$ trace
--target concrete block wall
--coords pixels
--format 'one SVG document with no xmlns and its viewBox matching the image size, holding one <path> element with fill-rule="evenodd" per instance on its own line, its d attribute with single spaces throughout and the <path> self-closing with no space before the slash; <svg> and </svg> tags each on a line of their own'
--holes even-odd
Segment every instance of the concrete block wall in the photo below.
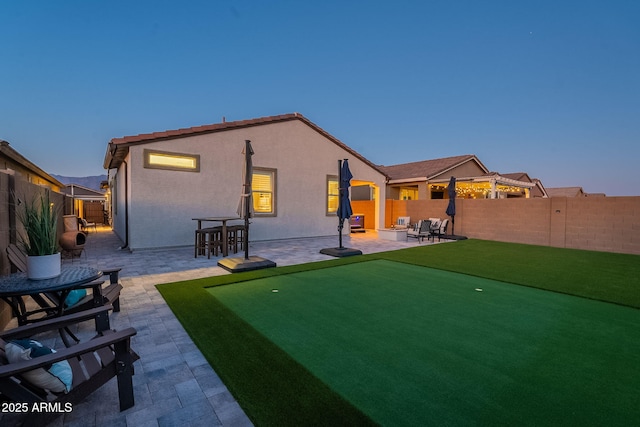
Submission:
<svg viewBox="0 0 640 427">
<path fill-rule="evenodd" d="M 466 199 L 457 200 L 456 228 L 455 233 L 481 239 L 544 245 L 549 245 L 549 216 L 548 199 L 482 199 L 478 200 Z"/>
<path fill-rule="evenodd" d="M 472 238 L 558 247 L 635 254 L 640 254 L 640 197 L 605 197 L 587 198 L 483 199 L 460 199 L 456 200 L 455 234 L 462 235 Z M 446 218 L 447 200 L 418 200 L 412 201 L 386 200 L 386 227 L 390 226 L 400 216 L 410 216 L 412 223 L 431 217 Z M 365 212 L 370 201 L 360 201 L 357 210 Z M 373 228 L 370 223 L 366 228 Z"/>
<path fill-rule="evenodd" d="M 12 193 L 23 201 L 29 200 L 37 195 L 37 193 L 42 191 L 43 187 L 30 183 L 16 175 L 11 174 L 4 171 L 0 171 L 0 275 L 11 274 L 10 264 L 6 255 L 6 248 L 11 243 L 17 243 L 16 236 L 17 219 L 15 217 L 15 206 L 10 202 Z M 2 329 L 11 318 L 11 311 L 8 305 L 4 301 L 0 301 L 0 329 Z M 50 199 L 56 206 L 63 207 L 65 199 L 63 194 L 51 191 L 50 195 Z M 60 234 L 64 228 L 62 217 L 65 209 L 61 209 L 58 224 L 58 233 Z"/>
<path fill-rule="evenodd" d="M 10 176 L 5 173 L 0 173 L 0 274 L 4 275 L 10 273 L 9 263 L 6 254 L 6 248 L 10 240 L 10 231 L 9 198 L 10 194 L 9 183 Z M 11 319 L 12 315 L 10 308 L 4 301 L 0 301 L 0 330 Z"/>
<path fill-rule="evenodd" d="M 590 248 L 607 252 L 640 253 L 638 246 L 640 246 L 640 198 L 634 197 L 608 197 L 606 198 L 591 198 L 567 199 L 567 214 L 566 243 L 567 247 Z"/>
</svg>

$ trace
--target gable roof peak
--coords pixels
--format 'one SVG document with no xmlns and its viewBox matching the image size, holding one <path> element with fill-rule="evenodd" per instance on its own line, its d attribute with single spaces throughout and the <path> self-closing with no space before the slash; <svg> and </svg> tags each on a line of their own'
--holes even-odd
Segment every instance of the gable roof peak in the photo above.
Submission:
<svg viewBox="0 0 640 427">
<path fill-rule="evenodd" d="M 486 167 L 480 162 L 475 155 L 469 154 L 464 155 L 454 156 L 449 157 L 426 160 L 388 166 L 383 166 L 382 169 L 390 176 L 392 180 L 399 179 L 423 178 L 430 179 L 469 161 L 475 161 L 483 171 L 487 171 Z"/>
<path fill-rule="evenodd" d="M 287 114 L 268 116 L 258 118 L 232 121 L 228 121 L 224 117 L 222 122 L 185 128 L 140 134 L 115 138 L 111 139 L 110 144 L 128 144 L 146 142 L 157 140 L 177 138 L 192 135 L 226 130 L 230 129 L 254 126 L 296 119 L 308 120 L 298 112 Z"/>
<path fill-rule="evenodd" d="M 296 112 L 286 114 L 234 121 L 228 121 L 224 120 L 220 123 L 173 130 L 128 136 L 112 139 L 108 144 L 103 165 L 106 170 L 119 167 L 128 152 L 128 146 L 149 143 L 156 141 L 175 139 L 198 135 L 256 126 L 272 124 L 281 122 L 298 120 L 305 124 L 360 160 L 383 175 L 387 176 L 382 169 L 311 121 L 300 113 Z"/>
</svg>

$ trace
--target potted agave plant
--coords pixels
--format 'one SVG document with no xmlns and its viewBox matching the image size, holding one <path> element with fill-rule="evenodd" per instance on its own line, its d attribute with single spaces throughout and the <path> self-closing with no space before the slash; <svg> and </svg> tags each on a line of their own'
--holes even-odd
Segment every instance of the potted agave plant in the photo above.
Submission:
<svg viewBox="0 0 640 427">
<path fill-rule="evenodd" d="M 22 209 L 17 211 L 17 216 L 24 229 L 23 233 L 19 234 L 20 243 L 27 256 L 27 278 L 35 280 L 41 280 L 55 277 L 61 274 L 61 259 L 58 247 L 57 231 L 58 211 L 50 201 L 49 193 L 45 192 L 25 203 Z"/>
</svg>

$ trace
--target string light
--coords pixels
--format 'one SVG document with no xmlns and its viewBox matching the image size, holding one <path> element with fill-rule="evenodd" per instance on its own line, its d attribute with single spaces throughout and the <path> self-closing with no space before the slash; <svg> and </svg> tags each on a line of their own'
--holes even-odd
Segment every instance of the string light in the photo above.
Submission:
<svg viewBox="0 0 640 427">
<path fill-rule="evenodd" d="M 471 183 L 459 182 L 456 186 L 456 193 L 458 197 L 465 198 L 489 198 L 491 194 L 491 184 L 487 182 L 483 183 Z M 521 187 L 500 184 L 496 184 L 496 193 L 525 194 L 525 189 Z M 448 186 L 439 184 L 430 184 L 431 191 L 446 191 Z"/>
</svg>

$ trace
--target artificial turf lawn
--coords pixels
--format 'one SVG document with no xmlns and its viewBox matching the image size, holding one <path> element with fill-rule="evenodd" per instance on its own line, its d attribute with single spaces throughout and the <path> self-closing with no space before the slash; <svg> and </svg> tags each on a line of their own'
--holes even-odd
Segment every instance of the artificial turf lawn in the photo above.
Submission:
<svg viewBox="0 0 640 427">
<path fill-rule="evenodd" d="M 640 419 L 640 409 L 635 406 L 640 375 L 638 366 L 640 350 L 640 314 L 637 310 L 470 276 L 382 260 L 378 260 L 255 280 L 237 285 L 210 288 L 209 292 L 330 387 L 382 425 L 463 425 L 477 422 L 540 425 L 548 422 L 579 425 L 620 423 L 629 425 Z"/>
<path fill-rule="evenodd" d="M 300 364 L 208 293 L 207 287 L 327 268 L 377 259 L 385 259 L 426 266 L 561 292 L 638 308 L 640 304 L 640 256 L 584 251 L 475 240 L 467 240 L 453 244 L 420 246 L 411 249 L 221 276 L 170 284 L 157 285 L 159 290 L 192 338 L 246 412 L 257 425 L 360 425 L 372 422 L 369 418 L 319 380 Z M 613 331 L 609 332 L 622 343 L 638 339 Z M 614 389 L 607 398 L 615 399 L 622 394 Z M 515 417 L 521 408 L 512 408 Z M 630 361 L 638 365 L 637 357 Z"/>
</svg>

